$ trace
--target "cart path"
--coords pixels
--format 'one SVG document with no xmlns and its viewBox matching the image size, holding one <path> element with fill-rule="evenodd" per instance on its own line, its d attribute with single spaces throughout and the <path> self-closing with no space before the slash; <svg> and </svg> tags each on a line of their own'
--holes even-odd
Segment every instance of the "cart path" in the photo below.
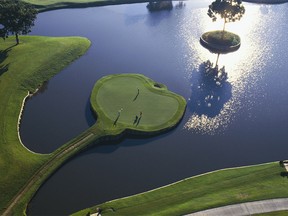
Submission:
<svg viewBox="0 0 288 216">
<path fill-rule="evenodd" d="M 13 200 L 2 214 L 2 216 L 8 216 L 12 214 L 12 210 L 17 203 L 22 197 L 37 181 L 41 180 L 42 175 L 44 175 L 49 168 L 54 165 L 57 161 L 61 160 L 65 161 L 65 157 L 70 154 L 77 148 L 81 147 L 81 145 L 85 144 L 86 141 L 94 135 L 93 133 L 89 133 L 84 137 L 70 145 L 65 148 L 64 148 L 56 154 L 41 167 L 32 177 L 22 190 L 18 192 L 18 193 L 14 198 Z"/>
<path fill-rule="evenodd" d="M 250 202 L 232 205 L 225 206 L 206 210 L 197 212 L 195 213 L 188 214 L 185 216 L 220 216 L 218 215 L 225 216 L 244 216 L 262 213 L 264 213 L 276 211 L 288 210 L 288 198 L 282 198 L 278 199 L 273 199 L 260 201 Z"/>
</svg>

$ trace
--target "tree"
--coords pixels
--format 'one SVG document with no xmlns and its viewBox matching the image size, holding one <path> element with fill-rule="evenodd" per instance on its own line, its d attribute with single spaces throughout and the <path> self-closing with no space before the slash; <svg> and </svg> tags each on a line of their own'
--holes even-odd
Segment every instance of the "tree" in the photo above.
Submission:
<svg viewBox="0 0 288 216">
<path fill-rule="evenodd" d="M 208 13 L 207 13 L 210 18 L 212 18 L 213 22 L 217 20 L 217 16 L 219 16 L 223 19 L 224 19 L 223 33 L 222 36 L 224 35 L 225 27 L 226 23 L 230 22 L 234 22 L 241 19 L 245 12 L 245 9 L 242 3 L 242 0 L 216 0 L 210 5 L 209 6 Z"/>
<path fill-rule="evenodd" d="M 31 27 L 34 26 L 34 19 L 35 21 L 37 15 L 37 11 L 33 6 L 22 1 L 16 0 L 1 0 L 0 3 L 0 26 L 3 28 L 0 28 L 0 35 L 3 39 L 7 38 L 10 34 L 15 35 L 16 39 L 16 44 L 19 44 L 19 39 L 18 35 L 21 34 L 27 34 L 31 31 Z"/>
</svg>

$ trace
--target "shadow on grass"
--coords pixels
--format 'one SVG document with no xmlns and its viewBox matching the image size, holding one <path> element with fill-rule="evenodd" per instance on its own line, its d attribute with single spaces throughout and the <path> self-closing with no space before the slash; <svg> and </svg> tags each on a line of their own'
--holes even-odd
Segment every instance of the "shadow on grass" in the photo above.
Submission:
<svg viewBox="0 0 288 216">
<path fill-rule="evenodd" d="M 288 179 L 288 172 L 282 172 L 279 174 L 283 177 L 287 177 Z"/>
<path fill-rule="evenodd" d="M 8 48 L 4 50 L 0 50 L 0 76 L 6 72 L 8 71 L 9 65 L 10 64 L 3 64 L 3 62 L 7 59 L 8 55 L 8 54 L 14 46 L 16 46 L 16 43 L 15 45 L 8 47 Z"/>
</svg>

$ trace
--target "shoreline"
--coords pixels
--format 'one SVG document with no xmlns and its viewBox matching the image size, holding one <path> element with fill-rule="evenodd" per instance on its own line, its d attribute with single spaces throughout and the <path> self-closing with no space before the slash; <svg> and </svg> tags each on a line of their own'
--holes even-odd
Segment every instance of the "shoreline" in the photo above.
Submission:
<svg viewBox="0 0 288 216">
<path fill-rule="evenodd" d="M 117 5 L 128 4 L 145 3 L 149 3 L 149 1 L 147 0 L 100 0 L 102 1 L 86 2 L 81 3 L 65 2 L 60 1 L 57 3 L 45 5 L 33 4 L 26 1 L 24 2 L 26 2 L 35 6 L 35 7 L 39 12 L 39 13 L 56 10 L 63 9 L 71 9 L 84 8 L 95 7 L 108 6 Z M 280 4 L 287 3 L 288 1 L 288 0 L 243 0 L 242 2 L 252 3 L 259 4 Z M 188 2 L 190 0 L 183 0 L 184 2 Z M 179 1 L 175 1 L 173 2 L 177 2 Z"/>
<path fill-rule="evenodd" d="M 126 199 L 127 199 L 134 196 L 141 195 L 155 191 L 171 186 L 176 185 L 176 184 L 184 182 L 184 181 L 192 179 L 203 176 L 215 173 L 228 170 L 239 169 L 253 167 L 262 166 L 273 163 L 275 163 L 278 161 L 271 161 L 273 162 L 269 162 L 258 164 L 244 166 L 234 167 L 220 169 L 207 172 L 193 176 L 185 178 L 180 180 L 163 186 L 153 189 L 143 192 L 127 196 L 121 198 L 117 198 L 112 200 L 110 200 L 104 203 L 109 203 L 112 202 L 119 200 Z M 102 203 L 101 203 L 97 205 L 99 205 L 104 204 Z"/>
<path fill-rule="evenodd" d="M 30 93 L 29 90 L 27 94 L 23 99 L 22 104 L 20 110 L 18 118 L 17 127 L 17 132 L 19 141 L 24 148 L 28 151 L 33 154 L 42 155 L 48 155 L 46 154 L 38 153 L 33 151 L 26 147 L 22 141 L 20 133 L 20 126 L 23 113 L 26 101 L 28 99 L 34 95 L 34 94 L 38 92 L 39 89 L 35 89 L 37 90 L 33 93 Z"/>
</svg>

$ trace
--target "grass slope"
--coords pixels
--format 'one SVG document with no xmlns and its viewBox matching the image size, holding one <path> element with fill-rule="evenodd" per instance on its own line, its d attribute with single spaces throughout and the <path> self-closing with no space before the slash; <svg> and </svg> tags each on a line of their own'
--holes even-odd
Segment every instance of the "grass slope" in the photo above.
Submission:
<svg viewBox="0 0 288 216">
<path fill-rule="evenodd" d="M 186 107 L 186 102 L 184 98 L 168 90 L 166 86 L 162 84 L 156 83 L 152 80 L 140 74 L 117 74 L 104 77 L 97 82 L 93 89 L 91 97 L 91 104 L 96 113 L 106 124 L 107 128 L 119 127 L 126 129 L 148 132 L 156 132 L 174 127 L 179 122 L 183 115 Z M 117 118 L 117 124 L 113 123 Z M 119 114 L 119 110 L 122 110 Z"/>
<path fill-rule="evenodd" d="M 129 197 L 112 201 L 75 213 L 74 215 L 85 215 L 89 212 L 96 212 L 96 208 L 99 207 L 103 210 L 102 215 L 177 215 L 181 215 L 206 209 L 232 204 L 250 201 L 262 200 L 274 198 L 282 198 L 288 196 L 288 178 L 279 176 L 281 172 L 286 171 L 275 162 L 267 164 L 233 169 L 222 170 L 183 180 L 172 185 Z"/>
<path fill-rule="evenodd" d="M 60 71 L 70 63 L 84 53 L 90 47 L 90 41 L 84 38 L 75 37 L 65 38 L 53 38 L 33 36 L 24 36 L 20 38 L 20 45 L 14 46 L 16 40 L 12 37 L 0 42 L 0 136 L 0 171 L 1 175 L 0 180 L 0 213 L 6 208 L 10 201 L 23 186 L 27 181 L 44 162 L 48 160 L 51 155 L 46 155 L 34 154 L 30 152 L 22 146 L 18 138 L 17 128 L 18 124 L 18 118 L 22 103 L 28 92 L 33 92 L 44 82 Z"/>
</svg>

